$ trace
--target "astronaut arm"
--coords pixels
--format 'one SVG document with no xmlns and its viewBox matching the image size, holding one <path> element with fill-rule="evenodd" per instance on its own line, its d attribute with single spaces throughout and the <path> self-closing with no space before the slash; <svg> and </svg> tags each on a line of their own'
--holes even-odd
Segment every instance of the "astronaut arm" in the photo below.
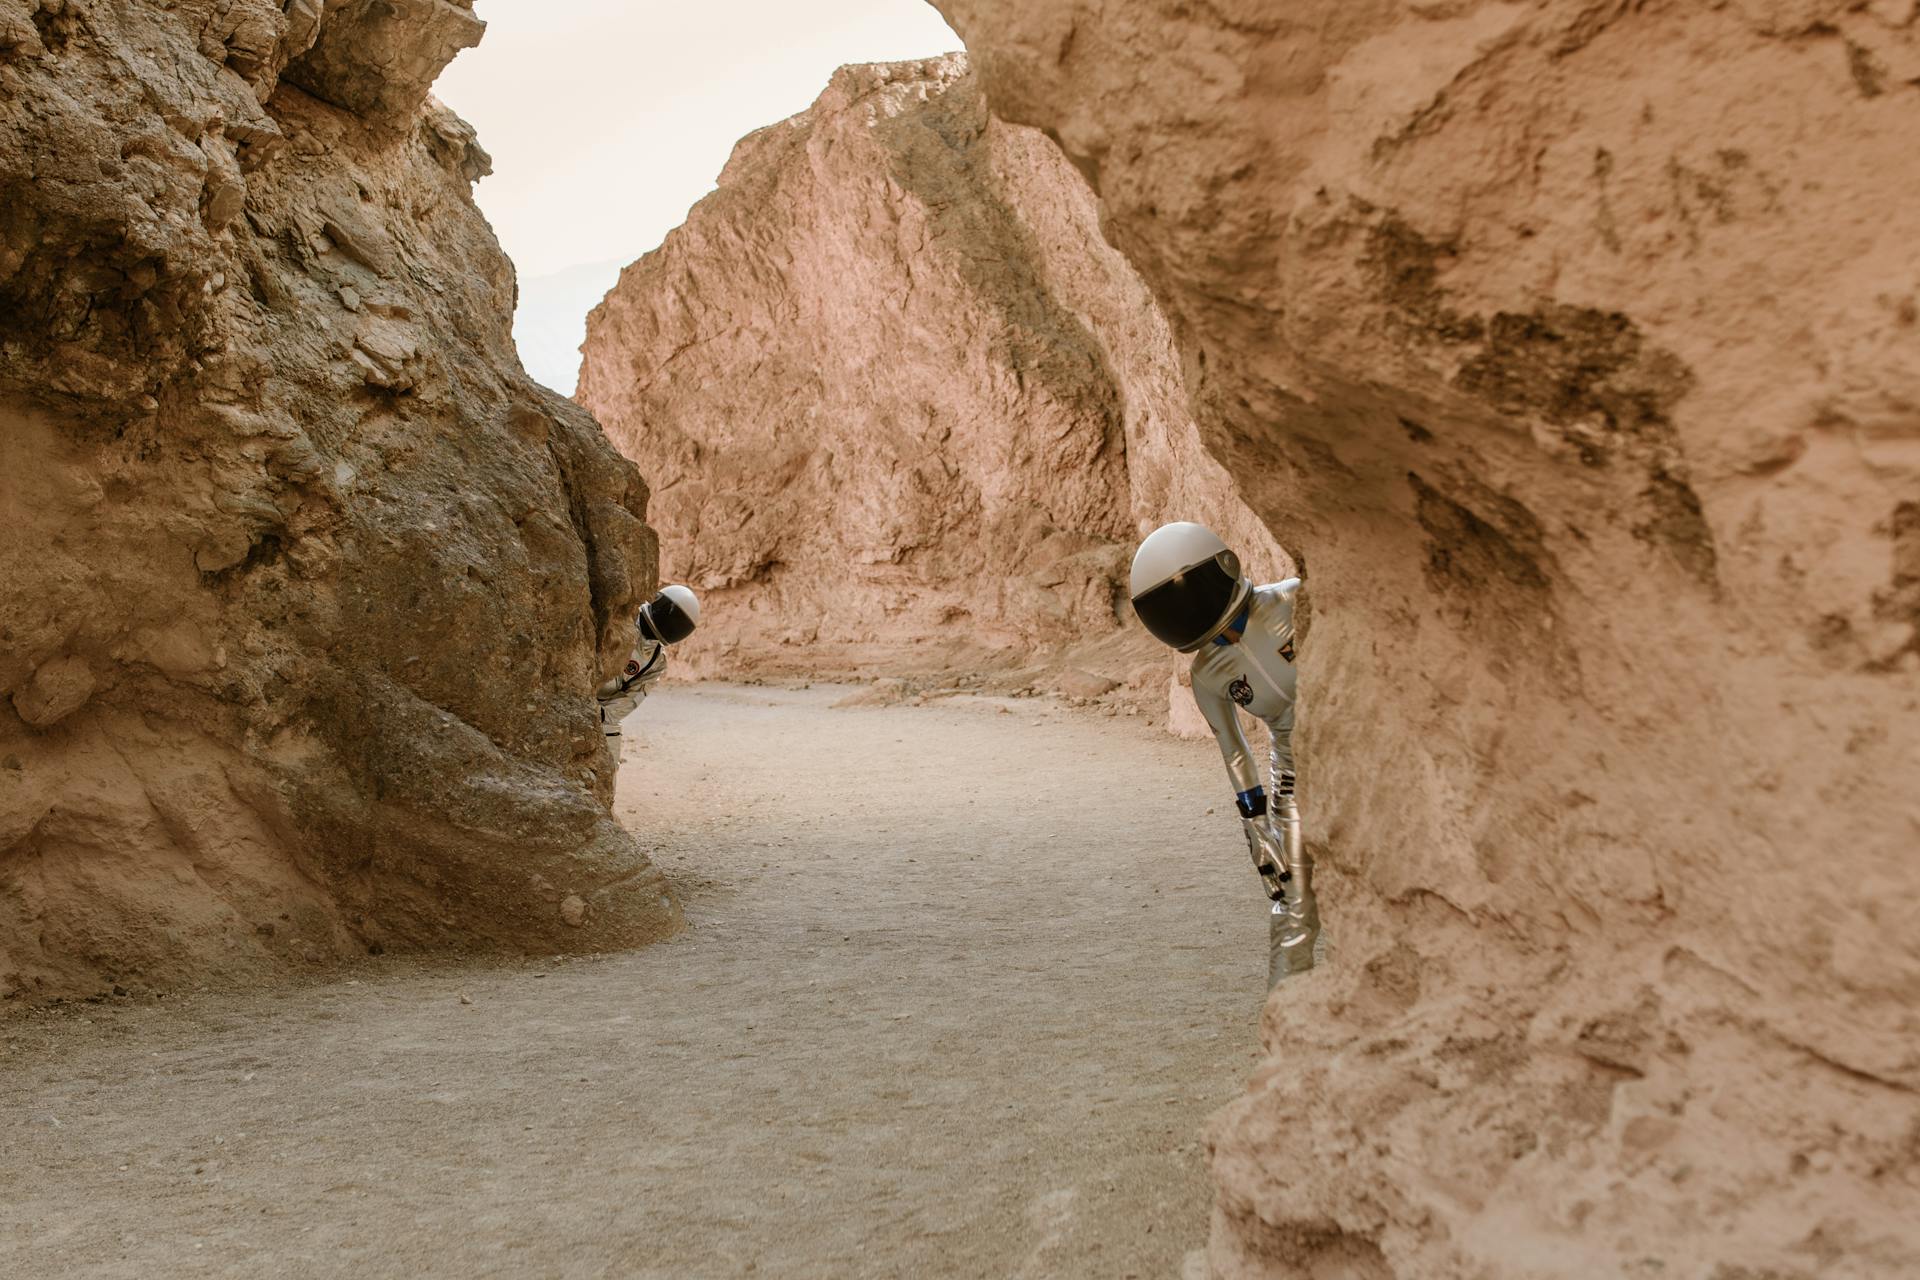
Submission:
<svg viewBox="0 0 1920 1280">
<path fill-rule="evenodd" d="M 1236 803 L 1243 818 L 1259 817 L 1266 812 L 1266 799 L 1252 752 L 1241 728 L 1232 703 L 1221 694 L 1205 689 L 1196 683 L 1193 693 L 1197 707 L 1213 731 L 1232 785 L 1236 792 Z"/>
<path fill-rule="evenodd" d="M 620 727 L 623 721 L 637 709 L 638 699 L 623 697 L 612 698 L 599 701 L 599 716 L 603 733 L 610 737 L 621 732 Z"/>
<path fill-rule="evenodd" d="M 1277 902 L 1285 899 L 1285 875 L 1280 847 L 1267 816 L 1267 800 L 1253 767 L 1252 756 L 1231 704 L 1226 700 L 1195 686 L 1196 703 L 1216 735 L 1231 781 L 1237 792 L 1236 803 L 1240 813 L 1250 855 L 1267 896 Z"/>
</svg>

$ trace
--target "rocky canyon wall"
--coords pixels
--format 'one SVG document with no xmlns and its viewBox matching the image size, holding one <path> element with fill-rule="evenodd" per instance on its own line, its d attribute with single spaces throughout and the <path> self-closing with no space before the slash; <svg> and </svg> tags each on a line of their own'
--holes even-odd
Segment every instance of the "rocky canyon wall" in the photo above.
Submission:
<svg viewBox="0 0 1920 1280">
<path fill-rule="evenodd" d="M 590 319 L 579 396 L 652 480 L 664 575 L 686 580 L 707 596 L 700 641 L 685 648 L 696 671 L 852 674 L 959 671 L 1080 662 L 1158 693 L 1165 688 L 1165 654 L 1123 616 L 1125 571 L 1137 532 L 1174 516 L 1211 521 L 1237 542 L 1256 573 L 1283 574 L 1286 559 L 1198 443 L 1167 326 L 1135 272 L 1100 236 L 1093 193 L 1041 133 L 992 119 L 963 55 L 929 61 L 844 67 L 809 111 L 744 138 L 711 193 L 657 251 L 634 263 Z"/>
<path fill-rule="evenodd" d="M 514 277 L 469 192 L 489 163 L 466 125 L 427 96 L 437 71 L 483 30 L 466 0 L 391 5 L 370 0 L 0 0 L 0 994 L 42 997 L 260 974 L 394 946 L 574 948 L 634 943 L 673 928 L 678 911 L 646 859 L 607 812 L 609 777 L 589 691 L 626 649 L 625 620 L 655 579 L 643 484 L 584 412 L 525 378 L 509 341 Z"/>
<path fill-rule="evenodd" d="M 1306 572 L 1313 624 L 1302 646 L 1302 780 L 1334 959 L 1269 999 L 1263 1030 L 1269 1059 L 1211 1135 L 1219 1190 L 1209 1263 L 1219 1277 L 1896 1277 L 1920 1271 L 1920 562 L 1920 179 L 1910 153 L 1920 57 L 1912 2 L 1619 3 L 938 0 L 970 48 L 996 114 L 1049 132 L 1100 192 L 1110 238 L 1138 268 L 1168 315 L 1204 441 Z"/>
</svg>

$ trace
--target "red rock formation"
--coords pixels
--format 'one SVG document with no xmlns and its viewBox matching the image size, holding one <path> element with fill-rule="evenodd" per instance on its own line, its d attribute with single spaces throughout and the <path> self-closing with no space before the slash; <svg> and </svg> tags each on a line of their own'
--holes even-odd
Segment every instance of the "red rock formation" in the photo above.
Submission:
<svg viewBox="0 0 1920 1280">
<path fill-rule="evenodd" d="M 465 124 L 426 97 L 434 74 L 481 30 L 468 4 L 237 0 L 148 5 L 69 0 L 0 0 L 0 727 L 0 993 L 38 996 L 259 972 L 389 945 L 592 947 L 655 937 L 677 918 L 658 876 L 606 810 L 607 770 L 589 691 L 625 649 L 624 622 L 655 571 L 642 483 L 583 412 L 525 379 L 508 338 L 513 276 L 468 192 L 488 163 Z M 576 929 L 559 911 L 569 892 L 589 904 Z"/>
<path fill-rule="evenodd" d="M 1136 275 L 1100 237 L 1092 194 L 1055 147 L 1037 132 L 991 120 L 963 58 L 843 68 L 810 111 L 743 139 L 713 192 L 659 250 L 632 265 L 590 320 L 579 397 L 653 480 L 664 571 L 708 593 L 702 639 L 687 655 L 702 670 L 824 673 L 946 671 L 1081 661 L 1163 686 L 1162 653 L 1122 616 L 1124 570 L 1137 532 L 1175 514 L 1212 521 L 1241 542 L 1257 571 L 1280 573 L 1286 560 L 1197 446 L 1166 326 Z"/>
<path fill-rule="evenodd" d="M 1051 133 L 1100 191 L 1108 230 L 1170 315 L 1201 434 L 1284 544 L 1303 554 L 1315 621 L 1303 650 L 1302 774 L 1335 961 L 1268 1002 L 1269 1062 L 1213 1132 L 1220 1193 L 1209 1262 L 1216 1276 L 1880 1276 L 1920 1274 L 1920 862 L 1920 633 L 1920 200 L 1909 140 L 1920 72 L 1913 3 L 1433 4 L 939 0 L 977 59 L 995 112 Z"/>
</svg>

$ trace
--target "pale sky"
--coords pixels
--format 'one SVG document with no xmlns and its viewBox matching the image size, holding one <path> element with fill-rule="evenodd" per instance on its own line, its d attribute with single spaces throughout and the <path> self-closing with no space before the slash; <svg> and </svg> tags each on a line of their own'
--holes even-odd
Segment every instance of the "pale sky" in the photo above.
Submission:
<svg viewBox="0 0 1920 1280">
<path fill-rule="evenodd" d="M 709 189 L 739 136 L 803 110 L 824 87 L 833 69 L 847 63 L 924 57 L 961 48 L 961 42 L 925 0 L 479 0 L 475 10 L 489 25 L 480 47 L 461 53 L 436 84 L 435 94 L 474 125 L 494 161 L 494 174 L 478 184 L 477 198 L 519 271 L 523 298 L 515 329 L 530 373 L 566 394 L 573 389 L 584 316 L 624 265 L 655 247 Z"/>
</svg>

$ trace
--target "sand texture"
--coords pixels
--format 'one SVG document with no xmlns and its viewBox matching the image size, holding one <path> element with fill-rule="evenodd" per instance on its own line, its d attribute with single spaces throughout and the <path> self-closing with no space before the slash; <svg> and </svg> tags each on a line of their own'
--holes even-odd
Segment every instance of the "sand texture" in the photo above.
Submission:
<svg viewBox="0 0 1920 1280">
<path fill-rule="evenodd" d="M 626 955 L 459 966 L 383 959 L 273 994 L 193 994 L 9 1020 L 0 1033 L 0 1274 L 15 1276 L 591 1277 L 692 1280 L 746 1277 L 1165 1280 L 1200 1258 L 1209 1194 L 1200 1124 L 1237 1090 L 1253 1060 L 1266 918 L 1230 817 L 1209 813 L 1215 765 L 1207 752 L 1128 722 L 1008 700 L 962 698 L 919 707 L 832 709 L 843 689 L 788 691 L 703 685 L 650 697 L 626 755 L 617 800 L 686 904 L 690 929 L 668 943 Z M 1036 748 L 1063 762 L 1050 772 L 1026 766 Z M 1111 804 L 1113 778 L 1133 780 L 1124 805 Z"/>
</svg>

